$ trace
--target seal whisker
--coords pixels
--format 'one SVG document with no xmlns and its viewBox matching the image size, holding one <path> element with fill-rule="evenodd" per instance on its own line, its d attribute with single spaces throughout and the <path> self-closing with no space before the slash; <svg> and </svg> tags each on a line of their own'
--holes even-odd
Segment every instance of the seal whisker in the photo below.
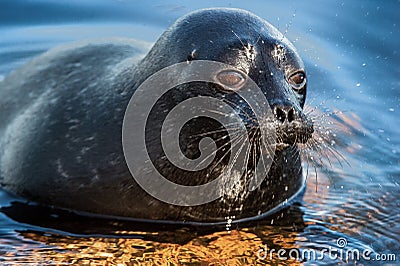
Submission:
<svg viewBox="0 0 400 266">
<path fill-rule="evenodd" d="M 233 130 L 242 128 L 241 127 L 239 122 L 234 122 L 230 123 L 224 124 L 224 126 L 220 129 L 204 132 L 205 133 L 195 134 L 191 135 L 190 138 L 200 137 L 205 136 L 207 136 L 211 134 L 225 132 L 229 130 L 227 129 Z"/>
<path fill-rule="evenodd" d="M 315 108 L 308 112 L 306 112 L 306 115 L 308 115 L 313 119 L 318 122 L 318 120 L 321 124 L 321 122 L 325 122 L 325 121 L 321 119 L 324 119 L 330 117 L 334 115 L 342 114 L 344 112 L 338 110 L 329 112 L 325 112 L 321 114 L 318 114 L 316 115 L 312 113 L 318 109 L 316 108 Z"/>
<path fill-rule="evenodd" d="M 251 144 L 253 144 L 252 149 L 252 159 L 253 169 L 252 174 L 254 178 L 256 172 L 257 166 L 257 147 L 261 146 L 260 145 L 260 142 L 261 140 L 259 136 L 255 136 L 257 135 L 254 133 L 254 137 L 255 141 Z M 264 168 L 266 167 L 264 162 L 263 160 L 263 164 Z M 260 134 L 256 134 L 258 135 Z"/>
<path fill-rule="evenodd" d="M 258 130 L 257 133 L 257 145 L 258 147 L 263 146 L 265 150 L 270 151 L 272 153 L 270 149 L 266 145 L 265 141 L 261 141 L 261 134 Z M 272 158 L 273 163 L 277 163 L 277 162 L 274 156 Z M 278 134 L 274 137 L 276 137 L 276 141 L 279 137 L 279 135 Z M 265 163 L 263 162 L 264 163 L 264 167 L 265 167 Z M 281 139 L 280 141 L 282 141 Z"/>
<path fill-rule="evenodd" d="M 301 158 L 300 159 L 300 155 L 298 155 L 295 161 L 295 163 L 299 162 Z M 301 150 L 301 149 L 300 148 L 300 150 Z"/>
<path fill-rule="evenodd" d="M 248 114 L 241 106 L 239 106 L 233 102 L 228 99 L 224 98 L 223 101 L 229 104 L 231 104 L 238 108 L 241 112 L 241 114 L 244 114 L 246 118 L 247 118 L 251 121 L 255 123 L 258 123 L 257 119 L 256 119 Z"/>
<path fill-rule="evenodd" d="M 307 164 L 307 176 L 308 174 L 308 167 L 311 165 L 314 169 L 316 177 L 316 188 L 318 185 L 318 174 L 317 167 L 320 167 L 329 173 L 333 167 L 332 158 L 334 158 L 343 169 L 343 161 L 347 163 L 350 167 L 350 164 L 344 156 L 333 146 L 336 142 L 333 139 L 336 135 L 331 132 L 335 129 L 328 130 L 328 126 L 332 127 L 333 123 L 332 123 L 324 119 L 332 115 L 332 113 L 338 113 L 336 110 L 335 112 L 325 113 L 314 115 L 311 117 L 314 123 L 320 125 L 316 127 L 311 139 L 309 139 L 304 145 L 299 145 L 302 156 L 306 158 Z M 330 169 L 326 168 L 326 164 L 330 165 Z M 318 108 L 313 108 L 312 111 L 316 110 Z M 313 156 L 313 153 L 316 153 L 316 156 Z M 309 110 L 308 113 L 312 113 Z"/>
<path fill-rule="evenodd" d="M 350 166 L 352 166 L 350 164 L 344 156 L 336 149 L 332 146 L 335 143 L 334 140 L 332 140 L 333 135 L 328 131 L 329 134 L 321 134 L 320 131 L 315 131 L 313 135 L 315 134 L 315 138 L 314 136 L 313 139 L 318 140 L 320 145 L 320 146 L 324 146 L 328 152 L 333 156 L 334 156 L 336 160 L 337 160 L 341 167 L 343 167 L 342 162 L 343 161 Z M 328 157 L 330 156 L 325 156 Z"/>
<path fill-rule="evenodd" d="M 224 139 L 228 137 L 230 135 L 223 135 L 222 137 L 215 139 L 214 138 L 214 142 L 217 142 Z M 234 140 L 237 136 L 240 136 L 240 134 L 236 132 L 232 134 L 236 134 L 234 136 Z M 207 147 L 213 144 L 211 144 L 211 143 L 205 146 Z M 229 144 L 229 142 L 228 142 L 223 145 Z"/>
<path fill-rule="evenodd" d="M 229 114 L 219 111 L 215 110 L 208 109 L 210 110 L 206 110 L 209 112 L 221 115 L 222 116 L 229 116 Z"/>
<path fill-rule="evenodd" d="M 316 161 L 313 159 L 316 158 L 309 153 L 308 152 L 301 154 L 306 156 L 307 165 L 306 174 L 306 178 L 308 178 L 309 174 L 309 167 L 312 166 L 314 170 L 316 179 L 316 182 L 315 191 L 318 192 L 318 175 L 316 165 Z"/>
<path fill-rule="evenodd" d="M 320 155 L 322 155 L 327 160 L 329 164 L 331 168 L 332 166 L 332 164 L 329 157 L 326 152 L 326 150 L 322 149 L 322 147 L 321 146 L 325 144 L 318 143 L 316 139 L 312 139 L 311 141 L 307 143 L 308 148 L 309 148 L 314 151 Z M 318 158 L 322 165 L 323 165 L 322 159 L 319 156 Z"/>
<path fill-rule="evenodd" d="M 315 177 L 316 183 L 315 190 L 317 194 L 318 192 L 318 172 L 316 166 L 317 165 L 313 165 L 313 166 L 315 173 Z"/>
<path fill-rule="evenodd" d="M 306 115 L 307 115 L 317 110 L 319 106 L 325 106 L 327 101 L 329 101 L 326 99 L 322 101 L 317 105 L 314 106 L 313 104 L 315 100 L 315 98 L 314 98 L 310 100 L 308 104 L 304 106 L 303 111 Z"/>
<path fill-rule="evenodd" d="M 258 146 L 261 146 L 262 144 L 267 151 L 268 149 L 269 148 L 265 146 L 265 142 L 260 140 L 262 139 L 260 138 L 259 136 L 257 140 L 258 142 Z M 277 162 L 274 155 L 273 157 L 272 155 L 272 162 L 276 164 Z M 268 169 L 266 168 L 267 166 L 265 165 L 265 161 L 263 159 L 262 163 L 263 162 L 264 169 Z M 260 144 L 260 142 L 262 142 L 261 145 Z M 255 167 L 256 169 L 256 166 Z"/>
<path fill-rule="evenodd" d="M 231 31 L 238 39 L 242 45 L 242 46 L 244 50 L 246 46 L 244 44 L 240 38 L 236 33 L 237 32 L 233 32 L 235 31 L 231 29 Z"/>
<path fill-rule="evenodd" d="M 230 144 L 242 136 L 243 135 L 237 134 L 238 135 L 233 137 L 233 138 L 234 139 L 229 142 L 227 142 L 222 145 L 219 148 L 208 155 L 195 167 L 197 167 L 206 161 L 206 160 L 219 151 L 229 144 Z"/>
<path fill-rule="evenodd" d="M 251 131 L 249 135 L 250 144 L 247 149 L 246 154 L 246 158 L 250 158 L 252 159 L 252 163 L 254 166 L 256 161 L 255 152 L 255 142 L 258 140 L 255 137 L 255 132 L 253 131 Z M 246 175 L 248 174 L 247 167 L 248 167 L 248 163 L 246 166 Z M 252 153 L 251 155 L 249 154 Z"/>
<path fill-rule="evenodd" d="M 313 141 L 313 142 L 308 143 L 310 144 L 309 147 L 319 155 L 322 155 L 328 162 L 331 168 L 332 168 L 332 164 L 329 157 L 325 152 L 320 146 L 321 145 L 317 145 L 317 143 Z M 320 156 L 316 156 L 316 157 L 320 163 L 320 166 L 324 167 L 325 163 L 323 162 L 321 157 Z"/>
<path fill-rule="evenodd" d="M 257 45 L 261 37 L 261 33 L 266 29 L 263 27 L 262 27 L 261 28 L 256 41 L 254 45 L 255 47 Z"/>
<path fill-rule="evenodd" d="M 307 153 L 306 155 L 307 164 L 306 173 L 306 180 L 308 178 L 309 170 L 309 157 Z"/>
<path fill-rule="evenodd" d="M 299 152 L 296 157 L 297 157 L 295 163 L 301 162 L 299 163 L 301 163 L 302 154 L 302 150 L 300 148 Z M 299 167 L 298 172 L 297 174 L 301 174 L 302 172 L 302 167 Z"/>
<path fill-rule="evenodd" d="M 204 133 L 196 134 L 191 135 L 190 138 L 194 138 L 208 136 L 212 134 L 220 133 L 228 131 L 227 130 L 227 128 L 221 128 L 223 129 L 210 131 Z M 236 130 L 234 129 L 239 129 L 239 127 L 229 127 L 229 129 Z"/>
<path fill-rule="evenodd" d="M 336 149 L 328 145 L 325 145 L 325 148 L 327 148 L 327 151 L 334 156 L 342 168 L 343 168 L 343 164 L 340 162 L 344 161 L 347 165 L 351 167 L 351 165 L 347 159 Z"/>
<path fill-rule="evenodd" d="M 312 113 L 319 109 L 308 105 L 305 108 L 307 114 L 311 119 L 315 125 L 314 130 L 312 137 L 309 142 L 310 142 L 309 148 L 324 156 L 323 157 L 328 161 L 330 166 L 332 167 L 331 157 L 333 157 L 339 164 L 343 168 L 342 162 L 345 162 L 347 165 L 351 166 L 347 159 L 333 146 L 336 143 L 334 139 L 337 135 L 332 133 L 332 132 L 337 130 L 337 126 L 335 126 L 335 120 L 331 120 L 326 119 L 332 116 L 343 113 L 342 111 L 335 110 L 330 112 L 316 113 L 318 114 Z M 323 101 L 320 105 L 326 102 L 327 101 Z"/>
<path fill-rule="evenodd" d="M 242 150 L 244 146 L 245 144 L 246 146 L 246 142 L 243 142 L 239 149 L 236 153 L 234 157 L 234 159 L 232 163 L 232 167 L 231 165 L 230 170 L 231 172 L 233 165 L 235 165 L 239 155 Z"/>
<path fill-rule="evenodd" d="M 237 138 L 236 140 L 238 141 L 236 141 L 232 144 L 233 143 L 229 143 L 231 144 L 231 148 L 224 153 L 221 157 L 214 165 L 210 170 L 211 173 L 215 168 L 216 167 L 221 163 L 224 158 L 225 160 L 225 158 L 229 153 L 232 149 L 232 146 L 238 145 L 239 142 L 240 144 L 241 139 L 244 139 L 244 136 L 240 136 L 240 140 Z"/>
</svg>

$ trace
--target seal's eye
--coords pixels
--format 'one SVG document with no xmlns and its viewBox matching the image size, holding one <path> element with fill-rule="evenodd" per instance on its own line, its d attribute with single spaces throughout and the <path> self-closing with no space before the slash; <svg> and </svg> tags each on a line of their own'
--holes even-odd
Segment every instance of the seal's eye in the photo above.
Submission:
<svg viewBox="0 0 400 266">
<path fill-rule="evenodd" d="M 303 89 L 306 83 L 306 76 L 304 71 L 300 70 L 290 75 L 288 79 L 289 84 L 291 85 L 293 89 L 299 92 Z"/>
<path fill-rule="evenodd" d="M 246 79 L 244 74 L 236 70 L 224 70 L 220 72 L 219 72 L 216 77 L 219 82 L 223 85 L 225 89 L 233 91 L 240 89 L 245 82 Z"/>
</svg>

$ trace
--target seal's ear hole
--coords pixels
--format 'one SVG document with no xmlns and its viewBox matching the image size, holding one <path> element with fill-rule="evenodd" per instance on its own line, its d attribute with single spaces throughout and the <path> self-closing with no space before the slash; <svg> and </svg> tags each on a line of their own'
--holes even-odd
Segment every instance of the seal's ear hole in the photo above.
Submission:
<svg viewBox="0 0 400 266">
<path fill-rule="evenodd" d="M 301 93 L 306 83 L 306 75 L 304 71 L 303 70 L 299 70 L 289 75 L 289 76 L 287 79 L 289 84 L 291 85 L 294 90 L 300 93 Z"/>
<path fill-rule="evenodd" d="M 231 69 L 227 70 L 223 70 L 216 75 L 216 77 L 217 81 L 223 85 L 224 89 L 231 91 L 236 91 L 241 88 L 244 84 L 246 80 L 246 76 L 244 74 L 237 70 Z"/>
</svg>

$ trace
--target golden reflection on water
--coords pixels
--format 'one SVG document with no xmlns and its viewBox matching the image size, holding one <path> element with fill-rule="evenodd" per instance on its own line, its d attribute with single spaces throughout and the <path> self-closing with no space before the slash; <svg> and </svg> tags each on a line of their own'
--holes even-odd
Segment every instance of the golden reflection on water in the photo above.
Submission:
<svg viewBox="0 0 400 266">
<path fill-rule="evenodd" d="M 303 222 L 302 217 L 290 224 L 285 224 L 289 216 L 283 214 L 265 224 L 247 228 L 242 228 L 237 230 L 216 232 L 203 235 L 198 235 L 183 228 L 172 232 L 154 232 L 116 231 L 114 237 L 91 236 L 86 237 L 35 231 L 19 231 L 17 237 L 29 242 L 25 245 L 15 246 L 2 256 L 5 263 L 18 265 L 23 262 L 29 262 L 39 265 L 47 264 L 60 265 L 72 264 L 79 265 L 272 265 L 300 265 L 300 261 L 290 260 L 280 260 L 275 252 L 271 256 L 269 252 L 264 260 L 257 257 L 258 251 L 266 245 L 269 250 L 273 249 L 278 250 L 282 248 L 288 250 L 301 248 L 300 242 L 308 241 L 301 233 L 301 228 L 296 228 L 295 223 L 306 226 L 314 224 L 313 220 Z M 304 200 L 310 203 L 321 203 L 328 196 L 329 179 L 321 173 L 318 173 L 318 190 L 316 190 L 315 178 L 309 178 Z M 332 221 L 332 224 L 340 224 L 340 221 Z M 283 225 L 279 225 L 279 219 L 283 220 Z M 321 219 L 328 218 L 322 216 Z"/>
<path fill-rule="evenodd" d="M 15 247 L 13 251 L 2 255 L 7 263 L 32 262 L 36 264 L 64 264 L 95 265 L 134 265 L 138 264 L 149 265 L 244 265 L 267 264 L 278 262 L 275 253 L 272 262 L 269 257 L 264 260 L 258 259 L 257 252 L 264 245 L 259 236 L 247 229 L 218 232 L 194 238 L 185 244 L 162 243 L 140 239 L 124 238 L 80 237 L 66 236 L 54 234 L 45 234 L 34 232 L 20 232 L 21 236 L 44 244 L 32 249 L 33 245 Z M 282 233 L 276 228 L 268 226 L 258 230 L 257 234 L 270 239 L 269 247 L 296 248 L 296 233 L 292 232 Z M 293 265 L 294 261 L 286 261 L 288 265 Z"/>
</svg>

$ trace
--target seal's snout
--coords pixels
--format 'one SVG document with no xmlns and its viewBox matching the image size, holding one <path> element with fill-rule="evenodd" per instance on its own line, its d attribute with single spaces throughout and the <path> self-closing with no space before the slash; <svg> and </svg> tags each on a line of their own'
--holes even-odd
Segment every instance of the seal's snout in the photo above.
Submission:
<svg viewBox="0 0 400 266">
<path fill-rule="evenodd" d="M 292 145 L 298 143 L 306 143 L 311 137 L 314 130 L 312 121 L 306 117 L 306 116 L 300 109 L 296 109 L 295 107 L 290 105 L 286 106 L 277 105 L 273 109 L 276 121 L 277 135 L 279 140 L 283 143 Z"/>
</svg>

